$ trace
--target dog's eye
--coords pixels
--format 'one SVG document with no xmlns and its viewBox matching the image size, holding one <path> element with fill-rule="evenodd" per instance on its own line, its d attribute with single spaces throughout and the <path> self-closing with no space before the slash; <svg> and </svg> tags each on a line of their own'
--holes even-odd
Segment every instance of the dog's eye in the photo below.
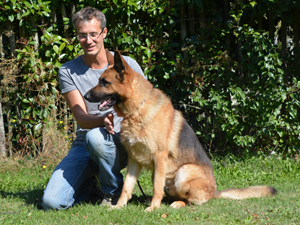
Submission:
<svg viewBox="0 0 300 225">
<path fill-rule="evenodd" d="M 106 86 L 112 83 L 110 83 L 110 82 L 103 78 L 102 79 L 101 78 L 99 82 L 100 86 L 108 87 Z"/>
</svg>

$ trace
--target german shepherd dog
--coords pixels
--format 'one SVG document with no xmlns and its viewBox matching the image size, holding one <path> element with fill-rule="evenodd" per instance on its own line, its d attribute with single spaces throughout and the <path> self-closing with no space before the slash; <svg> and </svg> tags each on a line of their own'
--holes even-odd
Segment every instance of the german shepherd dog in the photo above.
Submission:
<svg viewBox="0 0 300 225">
<path fill-rule="evenodd" d="M 217 191 L 216 181 L 213 172 L 212 165 L 208 157 L 194 132 L 185 120 L 180 112 L 174 109 L 170 100 L 161 90 L 154 88 L 152 84 L 141 75 L 131 69 L 118 51 L 115 52 L 114 56 L 106 50 L 109 66 L 99 79 L 99 83 L 85 94 L 84 98 L 91 102 L 100 102 L 99 106 L 99 110 L 104 110 L 109 107 L 113 107 L 118 116 L 123 117 L 121 124 L 121 141 L 128 153 L 128 164 L 127 173 L 121 195 L 117 203 L 116 208 L 121 207 L 126 205 L 132 194 L 133 189 L 140 172 L 143 167 L 153 172 L 153 197 L 150 206 L 145 210 L 150 211 L 160 206 L 164 193 L 174 202 L 170 206 L 174 208 L 181 208 L 188 204 L 193 204 L 200 205 L 206 202 L 212 198 L 219 198 L 242 199 L 256 197 L 272 196 L 276 194 L 277 190 L 271 187 L 265 186 L 253 186 L 239 189 L 234 188 L 221 191 Z"/>
</svg>

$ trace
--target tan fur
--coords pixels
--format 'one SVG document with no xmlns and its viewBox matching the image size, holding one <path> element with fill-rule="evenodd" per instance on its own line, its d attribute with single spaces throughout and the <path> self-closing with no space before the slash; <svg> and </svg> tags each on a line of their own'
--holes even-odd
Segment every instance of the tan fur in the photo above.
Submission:
<svg viewBox="0 0 300 225">
<path fill-rule="evenodd" d="M 99 79 L 104 79 L 111 84 L 104 87 L 99 84 L 88 92 L 88 100 L 98 100 L 97 95 L 106 96 L 114 94 L 120 97 L 121 101 L 113 106 L 118 115 L 124 118 L 121 124 L 121 141 L 128 153 L 129 159 L 127 173 L 121 195 L 116 207 L 124 206 L 131 197 L 134 185 L 142 168 L 146 168 L 153 172 L 153 197 L 150 205 L 146 210 L 152 210 L 160 206 L 164 193 L 174 201 L 170 206 L 174 208 L 179 208 L 183 207 L 187 204 L 195 204 L 200 205 L 208 201 L 212 198 L 221 198 L 244 199 L 244 198 L 270 196 L 275 194 L 276 190 L 266 186 L 258 186 L 240 189 L 230 189 L 219 192 L 217 189 L 216 183 L 211 164 L 206 154 L 203 150 L 195 135 L 186 123 L 181 113 L 173 108 L 171 101 L 163 92 L 156 88 L 139 74 L 133 71 L 119 54 L 119 52 L 115 52 L 115 63 L 114 67 L 109 67 L 102 75 Z M 113 56 L 107 51 L 107 56 L 110 62 Z M 199 149 L 193 147 L 198 145 Z"/>
</svg>

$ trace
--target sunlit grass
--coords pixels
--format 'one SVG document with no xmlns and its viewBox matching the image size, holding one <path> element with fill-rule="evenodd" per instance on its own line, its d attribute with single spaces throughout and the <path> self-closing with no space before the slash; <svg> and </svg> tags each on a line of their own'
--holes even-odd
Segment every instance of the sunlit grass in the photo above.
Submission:
<svg viewBox="0 0 300 225">
<path fill-rule="evenodd" d="M 46 157 L 42 159 L 11 161 L 2 159 L 0 169 L 0 224 L 125 224 L 249 224 L 298 224 L 300 217 L 300 189 L 299 185 L 300 177 L 300 163 L 293 159 L 283 159 L 277 156 L 270 158 L 261 156 L 242 160 L 229 157 L 224 159 L 212 160 L 219 190 L 234 187 L 243 187 L 253 185 L 267 185 L 275 187 L 278 191 L 278 196 L 255 199 L 251 199 L 239 201 L 222 199 L 212 200 L 201 206 L 190 206 L 177 210 L 170 208 L 168 204 L 163 203 L 161 208 L 150 213 L 143 210 L 150 204 L 145 202 L 140 190 L 136 185 L 132 200 L 127 207 L 118 210 L 111 210 L 107 208 L 85 203 L 77 205 L 67 210 L 55 211 L 48 211 L 38 210 L 34 203 L 42 197 L 43 191 L 57 162 L 52 159 L 48 161 Z M 151 173 L 143 170 L 139 180 L 144 191 L 148 197 L 152 195 Z"/>
</svg>

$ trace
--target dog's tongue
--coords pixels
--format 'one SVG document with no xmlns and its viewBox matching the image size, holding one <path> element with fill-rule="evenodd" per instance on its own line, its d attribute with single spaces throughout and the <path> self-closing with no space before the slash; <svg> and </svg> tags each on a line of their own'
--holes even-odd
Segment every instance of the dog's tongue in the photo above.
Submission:
<svg viewBox="0 0 300 225">
<path fill-rule="evenodd" d="M 107 104 L 108 101 L 107 100 L 103 101 L 99 106 L 99 110 L 100 109 Z"/>
</svg>

